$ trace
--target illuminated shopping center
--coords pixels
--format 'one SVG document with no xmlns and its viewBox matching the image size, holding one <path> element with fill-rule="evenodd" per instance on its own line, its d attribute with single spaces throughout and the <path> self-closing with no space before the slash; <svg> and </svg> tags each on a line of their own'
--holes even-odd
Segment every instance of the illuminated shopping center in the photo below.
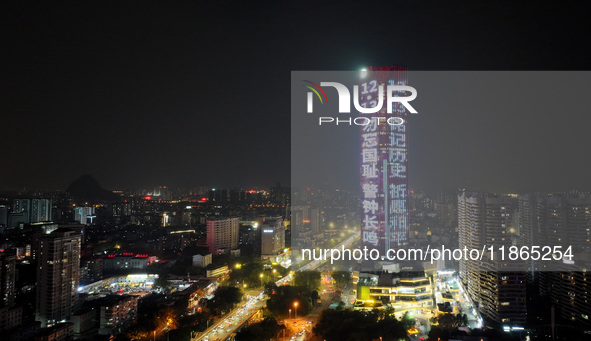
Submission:
<svg viewBox="0 0 591 341">
<path fill-rule="evenodd" d="M 430 278 L 426 276 L 424 272 L 414 272 L 400 272 L 396 273 L 382 272 L 360 272 L 357 282 L 357 298 L 356 309 L 369 309 L 378 308 L 385 305 L 391 305 L 397 310 L 403 309 L 422 308 L 434 308 L 432 283 Z"/>
<path fill-rule="evenodd" d="M 127 290 L 148 291 L 152 288 L 154 281 L 158 278 L 158 274 L 131 274 L 127 275 L 110 277 L 78 288 L 78 292 L 91 294 L 103 292 L 111 292 L 124 289 Z"/>
</svg>

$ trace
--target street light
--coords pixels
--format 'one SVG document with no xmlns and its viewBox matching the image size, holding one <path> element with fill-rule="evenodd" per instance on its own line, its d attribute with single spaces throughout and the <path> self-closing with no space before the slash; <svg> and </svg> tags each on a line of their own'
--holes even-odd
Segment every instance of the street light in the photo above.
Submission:
<svg viewBox="0 0 591 341">
<path fill-rule="evenodd" d="M 260 274 L 261 284 L 261 288 L 263 285 L 263 273 Z"/>
<path fill-rule="evenodd" d="M 295 312 L 295 319 L 297 319 L 297 312 L 298 302 L 296 302 L 298 301 L 294 302 Z"/>
<path fill-rule="evenodd" d="M 289 309 L 288 319 L 292 318 L 291 317 L 291 309 Z"/>
</svg>

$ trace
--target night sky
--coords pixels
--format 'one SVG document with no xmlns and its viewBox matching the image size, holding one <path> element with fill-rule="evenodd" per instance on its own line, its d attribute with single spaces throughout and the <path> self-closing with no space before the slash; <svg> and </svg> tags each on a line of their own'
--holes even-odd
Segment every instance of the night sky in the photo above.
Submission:
<svg viewBox="0 0 591 341">
<path fill-rule="evenodd" d="M 84 173 L 93 174 L 105 189 L 129 189 L 159 185 L 178 186 L 265 186 L 290 182 L 290 70 L 356 70 L 367 65 L 406 65 L 412 70 L 590 70 L 591 60 L 586 48 L 590 45 L 590 8 L 587 2 L 552 1 L 545 5 L 495 1 L 488 2 L 390 1 L 381 3 L 340 1 L 330 4 L 294 2 L 268 2 L 256 6 L 247 1 L 173 2 L 166 1 L 104 2 L 31 2 L 13 1 L 0 4 L 1 63 L 0 134 L 1 139 L 0 190 L 29 188 L 65 189 L 70 182 Z M 512 190 L 504 184 L 492 183 L 486 169 L 487 158 L 454 158 L 455 165 L 441 164 L 434 184 L 431 168 L 414 167 L 410 184 L 427 190 L 467 185 L 455 175 L 460 167 L 482 170 L 471 175 L 469 183 L 477 188 Z M 591 126 L 589 115 L 582 115 L 579 120 L 557 130 L 556 141 L 569 141 L 580 148 L 558 148 L 564 168 L 575 165 L 581 173 L 591 174 L 589 162 L 581 163 L 580 158 L 588 158 L 588 133 L 579 127 Z M 559 189 L 548 185 L 556 175 L 540 169 L 530 186 L 542 191 Z M 561 188 L 591 190 L 591 176 L 560 183 Z M 491 135 L 491 127 L 458 120 L 459 128 L 472 129 L 471 135 Z M 441 135 L 413 133 L 425 146 L 441 140 Z M 428 165 L 433 155 L 410 151 L 416 165 Z M 507 148 L 508 160 L 521 157 L 523 150 Z M 457 153 L 477 151 L 479 145 L 470 144 Z M 481 147 L 489 150 L 485 140 Z"/>
</svg>

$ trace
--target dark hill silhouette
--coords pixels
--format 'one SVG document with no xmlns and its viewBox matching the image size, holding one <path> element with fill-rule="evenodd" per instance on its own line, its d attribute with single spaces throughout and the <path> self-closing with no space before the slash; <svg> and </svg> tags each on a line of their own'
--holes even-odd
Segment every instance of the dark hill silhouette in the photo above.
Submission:
<svg viewBox="0 0 591 341">
<path fill-rule="evenodd" d="M 118 199 L 118 196 L 110 191 L 102 188 L 96 179 L 94 179 L 91 175 L 85 174 L 71 183 L 68 187 L 66 191 L 71 195 L 75 202 L 88 202 L 89 204 L 107 201 L 113 201 Z"/>
</svg>

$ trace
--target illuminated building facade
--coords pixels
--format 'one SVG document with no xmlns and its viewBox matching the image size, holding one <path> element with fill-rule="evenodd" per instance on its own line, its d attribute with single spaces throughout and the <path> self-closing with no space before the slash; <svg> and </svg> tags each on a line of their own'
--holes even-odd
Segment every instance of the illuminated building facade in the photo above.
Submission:
<svg viewBox="0 0 591 341">
<path fill-rule="evenodd" d="M 42 327 L 50 327 L 61 321 L 67 320 L 74 310 L 78 295 L 80 268 L 81 234 L 75 230 L 60 228 L 41 238 L 39 245 L 39 258 L 37 272 L 37 282 L 36 320 L 41 322 Z"/>
<path fill-rule="evenodd" d="M 265 217 L 261 229 L 261 254 L 264 256 L 273 256 L 278 254 L 282 252 L 285 247 L 285 229 L 282 216 L 276 216 L 274 217 Z"/>
<path fill-rule="evenodd" d="M 11 215 L 13 215 L 13 223 L 11 227 L 19 226 L 17 222 L 24 223 L 30 223 L 50 221 L 52 220 L 52 203 L 51 199 L 44 199 L 34 198 L 30 199 L 27 198 L 23 199 L 14 199 L 13 201 Z"/>
<path fill-rule="evenodd" d="M 587 193 L 574 192 L 553 194 L 534 193 L 526 194 L 519 197 L 519 218 L 520 246 L 545 245 L 572 247 L 575 255 L 574 259 L 555 264 L 550 264 L 543 260 L 530 260 L 528 281 L 537 276 L 540 294 L 549 296 L 557 311 L 566 320 L 575 321 L 586 326 L 591 326 L 591 270 L 591 256 L 591 196 Z"/>
<path fill-rule="evenodd" d="M 525 271 L 516 271 L 516 269 L 526 269 L 526 263 L 520 264 L 516 260 L 510 268 L 507 262 L 500 261 L 498 256 L 492 259 L 488 255 L 478 260 L 461 258 L 459 262 L 460 268 L 459 276 L 464 284 L 468 294 L 487 323 L 499 325 L 503 324 L 521 326 L 525 324 L 527 319 L 526 280 L 527 275 Z M 459 245 L 460 249 L 481 249 L 483 245 L 503 246 L 507 248 L 513 245 L 513 241 L 517 238 L 517 199 L 515 195 L 500 195 L 489 193 L 462 191 L 458 196 L 458 215 Z"/>
<path fill-rule="evenodd" d="M 401 310 L 422 307 L 433 307 L 433 296 L 432 284 L 429 278 L 422 272 L 401 272 L 397 273 L 379 272 L 360 272 L 357 284 L 357 301 L 361 309 L 365 307 L 374 307 L 376 303 L 379 305 L 389 304 L 396 308 Z"/>
<path fill-rule="evenodd" d="M 123 331 L 135 322 L 137 315 L 137 311 L 139 296 L 131 295 L 111 295 L 95 300 L 99 302 L 92 302 L 100 307 L 99 320 L 99 326 L 98 335 L 117 335 Z"/>
<path fill-rule="evenodd" d="M 91 225 L 96 217 L 95 212 L 95 207 L 75 207 L 74 212 L 74 220 L 79 222 L 82 224 L 88 224 L 89 222 Z"/>
<path fill-rule="evenodd" d="M 376 248 L 383 251 L 407 245 L 409 236 L 408 189 L 408 128 L 407 113 L 405 107 L 399 103 L 393 103 L 392 113 L 387 113 L 386 100 L 378 102 L 384 104 L 382 108 L 375 113 L 367 114 L 360 113 L 360 117 L 367 117 L 370 123 L 360 127 L 361 156 L 360 169 L 361 197 L 361 232 L 362 244 L 370 248 Z M 359 87 L 359 106 L 366 108 L 377 107 L 379 95 L 386 97 L 386 94 L 378 94 L 379 89 L 386 89 L 388 85 L 407 85 L 407 67 L 394 66 L 390 67 L 370 67 L 362 72 Z M 396 118 L 395 124 L 388 124 L 387 119 Z"/>
<path fill-rule="evenodd" d="M 233 250 L 238 248 L 239 234 L 239 218 L 216 218 L 214 219 L 208 219 L 206 223 L 207 245 L 210 253 L 230 252 L 228 250 Z"/>
</svg>

